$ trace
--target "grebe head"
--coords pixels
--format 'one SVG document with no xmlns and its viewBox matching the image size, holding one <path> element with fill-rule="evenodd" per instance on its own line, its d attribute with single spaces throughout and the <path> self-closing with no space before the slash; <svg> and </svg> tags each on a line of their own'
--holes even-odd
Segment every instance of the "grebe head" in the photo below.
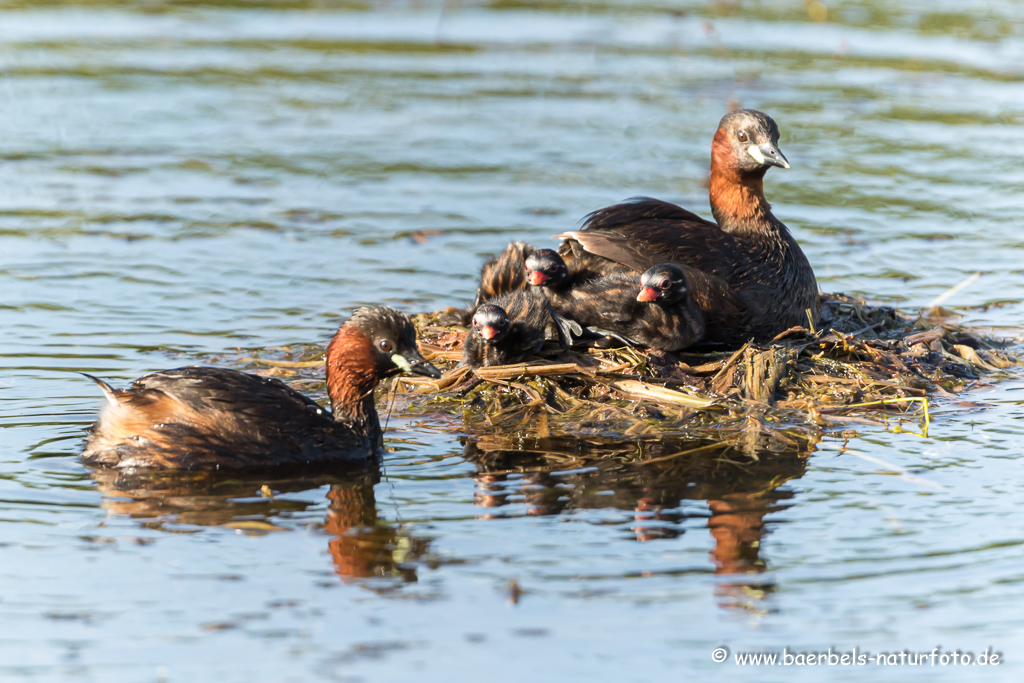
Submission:
<svg viewBox="0 0 1024 683">
<path fill-rule="evenodd" d="M 476 334 L 489 343 L 499 343 L 509 332 L 510 324 L 507 314 L 502 307 L 492 304 L 483 304 L 475 312 L 472 321 L 472 334 Z"/>
<path fill-rule="evenodd" d="M 762 175 L 771 166 L 788 169 L 790 164 L 778 147 L 779 133 L 778 126 L 772 118 L 762 112 L 751 109 L 739 109 L 724 116 L 721 120 L 713 144 L 719 154 L 727 150 L 729 154 L 721 155 L 730 160 L 734 168 L 742 173 L 758 173 Z"/>
<path fill-rule="evenodd" d="M 565 262 L 556 251 L 549 249 L 539 249 L 525 259 L 527 281 L 534 286 L 546 286 L 556 289 L 566 282 L 569 276 Z"/>
<path fill-rule="evenodd" d="M 438 378 L 441 373 L 423 358 L 417 349 L 415 329 L 407 316 L 399 311 L 383 306 L 373 306 L 359 309 L 343 323 L 327 348 L 327 375 L 328 391 L 335 406 L 350 403 L 354 397 L 360 397 L 372 391 L 379 382 L 389 376 L 404 372 Z"/>
<path fill-rule="evenodd" d="M 373 306 L 358 309 L 342 326 L 361 334 L 369 343 L 373 372 L 377 381 L 402 372 L 437 378 L 441 376 L 440 372 L 423 358 L 417 349 L 415 328 L 410 320 L 404 313 L 385 306 Z"/>
<path fill-rule="evenodd" d="M 673 264 L 658 264 L 645 271 L 641 277 L 641 290 L 637 297 L 637 301 L 646 302 L 658 301 L 664 303 L 673 303 L 682 299 L 688 292 L 685 273 L 677 266 Z"/>
</svg>

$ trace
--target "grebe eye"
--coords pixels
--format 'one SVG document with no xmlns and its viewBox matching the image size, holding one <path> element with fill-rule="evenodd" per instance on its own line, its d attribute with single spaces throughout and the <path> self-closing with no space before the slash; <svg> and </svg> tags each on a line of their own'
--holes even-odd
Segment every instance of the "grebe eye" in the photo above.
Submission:
<svg viewBox="0 0 1024 683">
<path fill-rule="evenodd" d="M 666 290 L 671 288 L 672 283 L 670 279 L 665 279 L 659 285 L 661 289 Z"/>
<path fill-rule="evenodd" d="M 381 350 L 385 352 L 391 352 L 393 348 L 393 343 L 389 340 L 384 340 L 379 341 L 378 345 Z"/>
<path fill-rule="evenodd" d="M 745 130 L 739 129 L 736 134 L 737 140 L 742 143 L 746 143 L 748 140 L 748 136 Z"/>
</svg>

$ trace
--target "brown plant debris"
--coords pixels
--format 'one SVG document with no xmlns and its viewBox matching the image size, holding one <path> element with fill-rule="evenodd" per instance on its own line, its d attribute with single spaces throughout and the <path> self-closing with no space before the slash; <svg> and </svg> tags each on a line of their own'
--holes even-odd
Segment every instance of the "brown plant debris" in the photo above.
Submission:
<svg viewBox="0 0 1024 683">
<path fill-rule="evenodd" d="M 748 344 L 732 353 L 676 354 L 634 348 L 561 350 L 552 345 L 532 363 L 477 369 L 451 367 L 440 380 L 403 377 L 395 381 L 395 391 L 406 396 L 407 410 L 460 415 L 468 433 L 511 431 L 537 436 L 537 428 L 583 435 L 723 437 L 729 431 L 747 432 L 753 427 L 784 442 L 812 439 L 811 434 L 859 423 L 895 418 L 929 423 L 928 396 L 957 394 L 980 382 L 983 376 L 997 373 L 1019 363 L 1012 341 L 989 337 L 944 318 L 907 317 L 888 307 L 876 306 L 839 294 L 824 295 L 817 329 L 791 328 L 764 347 Z M 439 366 L 458 362 L 464 330 L 436 325 L 437 314 L 415 315 L 424 356 Z"/>
<path fill-rule="evenodd" d="M 466 330 L 437 324 L 439 313 L 414 315 L 423 355 L 440 368 L 449 368 L 440 380 L 405 376 L 397 378 L 385 403 L 404 415 L 460 419 L 461 434 L 501 436 L 503 440 L 565 434 L 585 438 L 628 438 L 636 441 L 675 437 L 741 444 L 754 439 L 789 449 L 815 443 L 820 436 L 863 424 L 918 422 L 927 430 L 929 401 L 963 392 L 1019 363 L 1019 344 L 1014 340 L 998 339 L 959 325 L 950 318 L 909 317 L 889 307 L 873 305 L 839 294 L 823 295 L 820 319 L 814 330 L 798 327 L 783 332 L 769 346 L 745 345 L 732 353 L 676 354 L 635 348 L 562 350 L 551 344 L 533 362 L 473 370 L 457 366 Z M 294 347 L 236 359 L 234 363 L 277 375 L 307 391 L 323 391 L 318 347 Z"/>
</svg>

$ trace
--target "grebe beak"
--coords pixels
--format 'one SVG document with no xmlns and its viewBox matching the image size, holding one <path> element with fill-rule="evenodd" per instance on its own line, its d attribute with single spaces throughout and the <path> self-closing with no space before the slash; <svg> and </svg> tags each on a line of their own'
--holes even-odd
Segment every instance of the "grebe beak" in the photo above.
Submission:
<svg viewBox="0 0 1024 683">
<path fill-rule="evenodd" d="M 635 300 L 642 302 L 649 302 L 657 300 L 661 294 L 658 291 L 650 287 L 643 287 Z"/>
<path fill-rule="evenodd" d="M 542 286 L 548 282 L 549 278 L 545 273 L 538 271 L 530 271 L 527 276 L 529 284 L 535 286 Z"/>
<path fill-rule="evenodd" d="M 424 375 L 436 379 L 441 377 L 440 371 L 428 362 L 417 353 L 413 352 L 408 354 L 412 359 L 411 363 L 408 357 L 401 354 L 393 354 L 391 357 L 392 362 L 401 370 L 406 373 Z"/>
<path fill-rule="evenodd" d="M 495 327 L 486 325 L 480 328 L 480 333 L 482 337 L 486 340 L 491 340 L 499 335 L 499 331 Z"/>
<path fill-rule="evenodd" d="M 748 154 L 760 164 L 779 167 L 785 169 L 789 169 L 790 165 L 788 161 L 779 149 L 775 145 L 770 142 L 766 142 L 759 145 L 750 145 L 747 149 Z"/>
</svg>

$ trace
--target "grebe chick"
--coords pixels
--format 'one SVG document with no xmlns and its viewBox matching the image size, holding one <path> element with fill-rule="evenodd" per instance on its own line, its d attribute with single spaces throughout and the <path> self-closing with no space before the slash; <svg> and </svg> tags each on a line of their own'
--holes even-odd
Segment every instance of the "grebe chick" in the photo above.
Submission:
<svg viewBox="0 0 1024 683">
<path fill-rule="evenodd" d="M 462 364 L 474 368 L 515 363 L 523 361 L 539 352 L 544 345 L 546 329 L 553 323 L 559 324 L 553 317 L 550 305 L 543 296 L 529 290 L 519 290 L 498 296 L 477 308 L 472 317 L 472 326 L 464 341 Z"/>
<path fill-rule="evenodd" d="M 705 325 L 703 313 L 692 297 L 686 272 L 676 264 L 657 264 L 643 273 L 640 278 L 640 291 L 636 294 L 635 301 L 649 304 L 637 312 L 631 320 L 626 334 L 631 338 L 649 347 L 667 351 L 677 351 L 685 349 L 702 340 L 705 330 Z"/>
<path fill-rule="evenodd" d="M 664 351 L 680 351 L 701 340 L 705 330 L 703 315 L 691 295 L 686 272 L 675 264 L 659 264 L 638 275 L 627 272 L 614 273 L 569 287 L 567 270 L 560 256 L 552 250 L 538 250 L 528 261 L 527 279 L 544 292 L 556 313 L 573 320 L 595 332 Z"/>
<path fill-rule="evenodd" d="M 564 260 L 554 249 L 537 249 L 525 259 L 526 279 L 531 286 L 539 286 L 546 287 L 546 292 L 560 292 L 570 285 L 570 275 Z"/>
<path fill-rule="evenodd" d="M 221 469 L 371 460 L 382 450 L 382 435 L 372 392 L 382 379 L 403 372 L 440 378 L 439 371 L 423 359 L 416 347 L 416 331 L 406 314 L 379 305 L 360 309 L 341 325 L 326 349 L 326 384 L 332 408 L 330 412 L 277 379 L 262 377 L 225 368 L 192 366 L 154 373 L 135 380 L 129 389 L 115 389 L 93 376 L 107 400 L 90 432 L 82 458 L 86 465 L 122 468 L 183 469 Z"/>
</svg>

